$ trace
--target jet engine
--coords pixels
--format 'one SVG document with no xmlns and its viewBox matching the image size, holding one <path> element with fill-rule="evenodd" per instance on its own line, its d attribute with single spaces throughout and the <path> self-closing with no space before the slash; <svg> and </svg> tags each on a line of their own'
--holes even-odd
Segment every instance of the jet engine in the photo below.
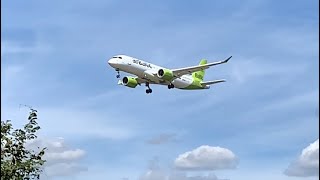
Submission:
<svg viewBox="0 0 320 180">
<path fill-rule="evenodd" d="M 157 75 L 160 79 L 165 79 L 163 80 L 171 81 L 173 78 L 173 74 L 171 70 L 167 69 L 159 69 Z"/>
<path fill-rule="evenodd" d="M 123 85 L 131 88 L 135 88 L 138 84 L 138 83 L 135 77 L 125 76 L 127 77 L 123 77 L 122 81 Z"/>
</svg>

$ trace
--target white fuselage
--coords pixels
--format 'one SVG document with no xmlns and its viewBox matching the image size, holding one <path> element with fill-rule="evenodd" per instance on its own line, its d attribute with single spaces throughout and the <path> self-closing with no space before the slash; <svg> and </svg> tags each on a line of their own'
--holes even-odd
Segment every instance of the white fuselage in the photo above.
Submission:
<svg viewBox="0 0 320 180">
<path fill-rule="evenodd" d="M 145 61 L 132 57 L 124 55 L 117 55 L 119 56 L 115 56 L 109 60 L 108 61 L 109 65 L 117 70 L 126 72 L 132 74 L 133 74 L 143 79 L 151 81 L 149 82 L 151 83 L 155 83 L 164 85 L 168 85 L 170 83 L 163 81 L 161 82 L 157 76 L 158 75 L 156 75 L 159 69 L 166 69 L 164 68 Z M 174 86 L 176 88 L 183 89 L 187 87 L 192 84 L 193 80 L 192 76 L 190 75 L 184 75 L 180 77 L 175 79 L 171 82 Z"/>
</svg>

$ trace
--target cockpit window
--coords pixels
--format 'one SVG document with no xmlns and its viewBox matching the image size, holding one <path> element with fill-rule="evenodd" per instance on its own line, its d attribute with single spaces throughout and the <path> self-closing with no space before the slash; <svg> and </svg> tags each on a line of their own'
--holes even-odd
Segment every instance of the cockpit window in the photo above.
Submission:
<svg viewBox="0 0 320 180">
<path fill-rule="evenodd" d="M 121 59 L 123 58 L 119 56 L 115 56 L 112 58 L 117 58 Z"/>
</svg>

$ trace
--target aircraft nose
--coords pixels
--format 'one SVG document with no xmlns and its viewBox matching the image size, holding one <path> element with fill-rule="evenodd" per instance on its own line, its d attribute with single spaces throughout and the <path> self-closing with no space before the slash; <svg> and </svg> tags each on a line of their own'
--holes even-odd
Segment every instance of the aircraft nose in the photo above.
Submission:
<svg viewBox="0 0 320 180">
<path fill-rule="evenodd" d="M 113 58 L 108 60 L 108 64 L 113 67 L 116 63 L 116 60 Z"/>
</svg>

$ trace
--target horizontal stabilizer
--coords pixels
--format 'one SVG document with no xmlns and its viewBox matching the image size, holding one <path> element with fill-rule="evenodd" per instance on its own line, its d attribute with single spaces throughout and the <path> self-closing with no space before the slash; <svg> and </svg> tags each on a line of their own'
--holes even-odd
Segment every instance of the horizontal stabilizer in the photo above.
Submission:
<svg viewBox="0 0 320 180">
<path fill-rule="evenodd" d="M 218 83 L 225 82 L 225 80 L 223 79 L 219 80 L 215 80 L 211 81 L 202 82 L 200 83 L 204 86 Z"/>
</svg>

